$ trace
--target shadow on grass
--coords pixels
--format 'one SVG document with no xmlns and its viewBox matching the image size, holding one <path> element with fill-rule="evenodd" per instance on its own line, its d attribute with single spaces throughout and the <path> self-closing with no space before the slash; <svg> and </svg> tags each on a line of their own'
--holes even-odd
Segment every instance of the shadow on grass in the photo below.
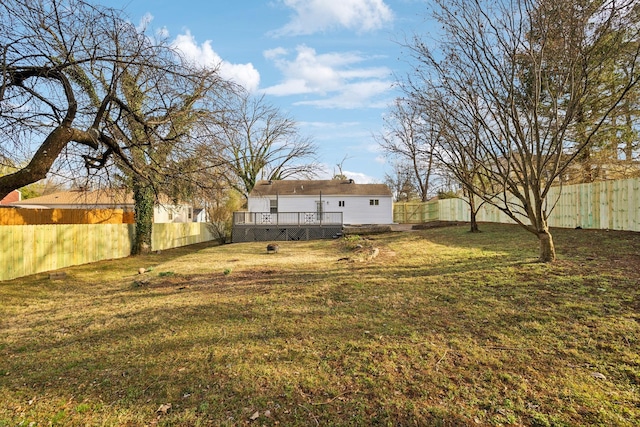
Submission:
<svg viewBox="0 0 640 427">
<path fill-rule="evenodd" d="M 379 236 L 373 241 L 382 248 L 379 258 L 363 263 L 337 262 L 343 254 L 336 245 L 332 262 L 278 265 L 283 258 L 263 258 L 266 264 L 238 268 L 225 276 L 217 264 L 214 272 L 150 277 L 144 284 L 135 284 L 136 276 L 107 280 L 101 286 L 72 293 L 63 301 L 61 283 L 54 299 L 26 297 L 32 307 L 8 306 L 17 316 L 3 323 L 0 338 L 0 398 L 7 404 L 0 412 L 0 424 L 14 425 L 22 421 L 48 423 L 57 416 L 66 425 L 150 424 L 159 421 L 168 425 L 243 425 L 257 412 L 260 424 L 311 425 L 421 425 L 516 424 L 631 425 L 638 412 L 639 320 L 636 308 L 638 274 L 626 276 L 569 262 L 546 265 L 523 263 L 512 243 L 477 240 L 430 230 L 424 233 Z M 253 255 L 258 245 L 204 249 L 192 258 L 231 260 Z M 186 250 L 182 255 L 164 254 L 167 265 L 192 257 Z M 70 288 L 79 289 L 96 279 L 81 278 Z M 172 403 L 171 412 L 156 414 L 156 409 L 163 403 Z M 310 251 L 336 242 L 293 247 Z M 592 377 L 595 370 L 607 380 Z"/>
</svg>

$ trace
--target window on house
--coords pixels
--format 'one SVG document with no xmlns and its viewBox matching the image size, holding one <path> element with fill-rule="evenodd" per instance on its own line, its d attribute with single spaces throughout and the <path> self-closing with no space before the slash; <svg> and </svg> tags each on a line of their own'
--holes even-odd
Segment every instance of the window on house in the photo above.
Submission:
<svg viewBox="0 0 640 427">
<path fill-rule="evenodd" d="M 168 212 L 168 220 L 172 221 L 174 218 L 173 212 L 174 211 L 170 210 Z"/>
<path fill-rule="evenodd" d="M 345 201 L 339 201 L 338 203 L 339 207 L 344 207 L 345 205 Z"/>
<path fill-rule="evenodd" d="M 271 199 L 270 202 L 270 213 L 274 214 L 278 213 L 278 200 L 276 199 Z"/>
<path fill-rule="evenodd" d="M 379 199 L 370 199 L 370 206 L 378 206 L 379 204 Z"/>
</svg>

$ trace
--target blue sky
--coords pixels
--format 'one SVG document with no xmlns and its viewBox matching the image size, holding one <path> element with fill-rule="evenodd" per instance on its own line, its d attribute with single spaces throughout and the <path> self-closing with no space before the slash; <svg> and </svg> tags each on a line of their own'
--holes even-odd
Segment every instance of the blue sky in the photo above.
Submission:
<svg viewBox="0 0 640 427">
<path fill-rule="evenodd" d="M 222 73 L 257 94 L 266 93 L 267 100 L 297 121 L 302 134 L 311 137 L 319 147 L 319 159 L 326 169 L 320 178 L 329 178 L 343 159 L 343 173 L 359 182 L 382 182 L 391 168 L 372 135 L 380 132 L 387 106 L 398 93 L 393 87 L 397 76 L 404 77 L 408 68 L 407 59 L 403 57 L 402 42 L 415 33 L 425 33 L 426 0 L 207 0 L 104 0 L 104 4 L 123 9 L 134 23 L 147 22 L 148 28 L 162 32 L 187 55 L 205 64 L 221 63 Z"/>
</svg>

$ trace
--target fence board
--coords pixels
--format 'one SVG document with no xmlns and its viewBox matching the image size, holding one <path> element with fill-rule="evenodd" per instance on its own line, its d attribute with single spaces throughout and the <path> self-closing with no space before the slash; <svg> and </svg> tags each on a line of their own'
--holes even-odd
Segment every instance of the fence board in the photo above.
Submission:
<svg viewBox="0 0 640 427">
<path fill-rule="evenodd" d="M 158 223 L 154 225 L 152 236 L 152 250 L 161 250 L 204 242 L 214 240 L 214 236 L 210 229 L 210 224 L 204 223 L 168 223 L 164 224 Z"/>
</svg>

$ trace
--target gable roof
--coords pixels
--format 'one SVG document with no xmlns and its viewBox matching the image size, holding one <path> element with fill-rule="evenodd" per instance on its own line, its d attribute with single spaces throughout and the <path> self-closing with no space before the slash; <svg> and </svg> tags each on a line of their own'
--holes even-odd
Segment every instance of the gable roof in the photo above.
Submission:
<svg viewBox="0 0 640 427">
<path fill-rule="evenodd" d="M 11 203 L 16 202 L 21 200 L 21 192 L 18 190 L 12 190 L 12 191 L 5 196 L 5 197 L 0 200 L 0 205 L 6 205 Z"/>
<path fill-rule="evenodd" d="M 38 197 L 28 199 L 15 203 L 21 205 L 40 205 L 44 206 L 49 205 L 129 205 L 133 206 L 134 204 L 132 193 L 126 190 L 120 189 L 111 189 L 107 190 L 82 191 L 84 190 L 66 191 L 58 192 Z"/>
<path fill-rule="evenodd" d="M 393 196 L 387 185 L 383 184 L 357 184 L 352 180 L 274 180 L 272 181 L 258 181 L 255 185 L 249 196 L 251 197 L 282 196 L 315 196 L 320 194 L 330 196 Z"/>
</svg>

